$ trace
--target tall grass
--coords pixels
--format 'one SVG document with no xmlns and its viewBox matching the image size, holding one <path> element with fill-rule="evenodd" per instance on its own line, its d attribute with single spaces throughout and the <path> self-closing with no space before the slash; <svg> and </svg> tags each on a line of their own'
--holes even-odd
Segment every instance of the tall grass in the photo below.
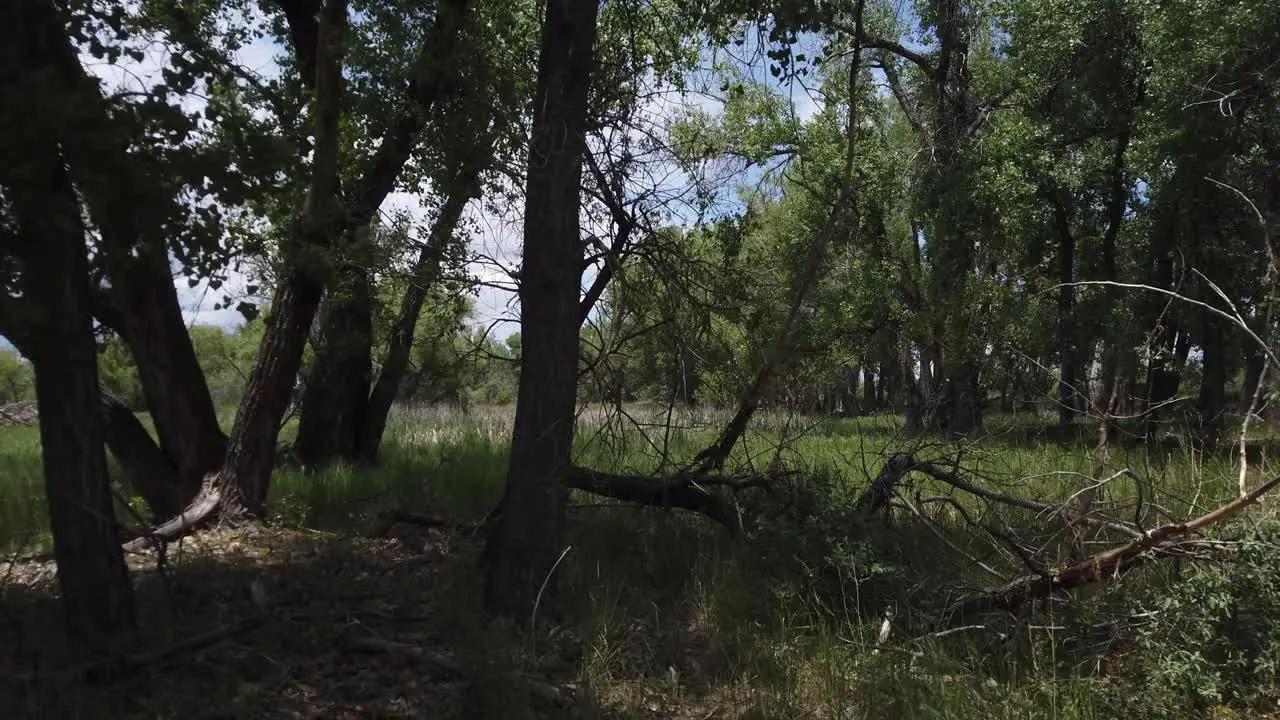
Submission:
<svg viewBox="0 0 1280 720">
<path fill-rule="evenodd" d="M 475 666 L 491 668 L 491 674 L 559 652 L 571 657 L 590 701 L 579 712 L 611 717 L 781 717 L 1064 718 L 1171 716 L 1139 691 L 1150 686 L 1159 657 L 1137 655 L 1122 673 L 1083 672 L 1081 643 L 1097 624 L 1094 614 L 1145 602 L 1144 595 L 1100 593 L 1067 616 L 993 620 L 969 631 L 941 635 L 923 611 L 932 596 L 996 581 L 966 556 L 992 547 L 954 519 L 938 533 L 909 521 L 871 522 L 851 512 L 853 499 L 880 470 L 889 452 L 906 450 L 936 462 L 960 465 L 968 476 L 995 490 L 1055 502 L 1068 499 L 1099 476 L 1090 428 L 1068 441 L 1055 440 L 1038 417 L 989 418 L 987 438 L 973 444 L 903 438 L 899 418 L 815 419 L 763 412 L 729 462 L 732 468 L 761 467 L 776 460 L 802 473 L 800 482 L 767 499 L 742 498 L 750 531 L 737 539 L 689 514 L 579 498 L 572 510 L 553 623 L 571 628 L 575 644 L 543 631 L 523 637 L 485 623 L 476 612 L 480 580 L 472 558 L 462 561 L 437 595 L 443 616 Z M 424 510 L 468 524 L 482 519 L 502 493 L 511 425 L 510 408 L 479 408 L 467 415 L 441 408 L 399 408 L 389 425 L 380 464 L 373 468 L 336 467 L 313 475 L 282 468 L 273 478 L 271 502 L 281 523 L 341 532 L 357 531 L 386 508 Z M 1113 465 L 1132 468 L 1139 479 L 1119 478 L 1107 487 L 1099 506 L 1111 513 L 1148 512 L 1152 524 L 1206 509 L 1234 496 L 1237 470 L 1234 455 L 1177 440 L 1154 448 L 1121 440 L 1111 448 Z M 726 413 L 708 411 L 669 413 L 660 407 L 637 407 L 623 415 L 606 408 L 587 408 L 580 417 L 576 453 L 580 464 L 616 472 L 663 472 L 679 466 L 712 441 Z M 0 541 L 10 547 L 46 533 L 38 435 L 34 427 L 0 427 Z M 977 518 L 990 509 L 932 480 L 915 477 L 908 493 L 951 496 Z M 482 700 L 497 717 L 520 717 L 527 708 L 498 686 Z M 1173 581 L 1169 571 L 1157 568 L 1147 576 L 1153 587 Z M 890 612 L 890 640 L 882 646 L 876 638 Z M 1044 518 L 1024 517 L 1029 535 Z"/>
</svg>

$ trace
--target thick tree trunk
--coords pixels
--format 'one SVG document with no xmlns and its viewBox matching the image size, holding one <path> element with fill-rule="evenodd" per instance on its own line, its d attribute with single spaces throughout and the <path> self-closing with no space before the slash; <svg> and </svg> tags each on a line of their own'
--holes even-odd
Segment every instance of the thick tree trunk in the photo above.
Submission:
<svg viewBox="0 0 1280 720">
<path fill-rule="evenodd" d="M 1154 439 L 1158 426 L 1159 417 L 1164 406 L 1176 398 L 1179 390 L 1182 369 L 1188 356 L 1191 344 L 1189 336 L 1185 331 L 1181 331 L 1170 321 L 1162 331 L 1160 341 L 1157 345 L 1156 355 L 1151 359 L 1147 369 L 1146 394 L 1144 408 L 1144 434 L 1148 440 Z"/>
<path fill-rule="evenodd" d="M 256 362 L 247 383 L 229 442 L 220 480 L 225 494 L 221 501 L 232 510 L 243 510 L 251 517 L 262 517 L 274 463 L 278 431 L 292 395 L 310 329 L 323 292 L 323 253 L 340 221 L 336 198 L 338 183 L 338 124 L 341 87 L 341 51 L 347 12 L 345 0 L 326 0 L 320 14 L 317 35 L 314 117 L 315 153 L 310 186 L 297 218 L 298 226 L 284 252 L 289 266 L 277 286 Z"/>
<path fill-rule="evenodd" d="M 390 334 L 387 353 L 377 380 L 368 399 L 368 406 L 360 432 L 359 459 L 370 464 L 377 458 L 389 413 L 400 387 L 409 362 L 414 334 L 426 296 L 438 277 L 444 253 L 452 241 L 458 223 L 466 206 L 477 190 L 473 179 L 448 195 L 434 224 L 426 245 L 422 249 L 412 272 L 413 279 L 403 296 L 399 314 Z"/>
<path fill-rule="evenodd" d="M 38 113 L 55 96 L 65 101 L 70 94 L 29 62 L 47 47 L 66 41 L 64 26 L 53 5 L 33 0 L 20 0 L 0 6 L 0 107 L 26 109 L 0 132 L 0 182 L 17 226 L 17 236 L 0 237 L 5 255 L 17 258 L 20 265 L 22 300 L 4 299 L 5 305 L 16 302 L 24 309 L 22 323 L 34 329 L 25 340 L 34 368 L 46 496 L 63 605 L 71 631 L 92 649 L 104 650 L 135 633 L 136 619 L 132 590 L 119 544 L 104 447 L 104 427 L 97 373 L 97 353 L 88 298 L 88 264 L 80 204 L 58 146 L 58 126 Z"/>
<path fill-rule="evenodd" d="M 841 414 L 845 417 L 854 417 L 862 413 L 858 399 L 858 381 L 859 373 L 856 368 L 847 373 L 845 381 L 840 387 L 840 402 L 842 411 Z"/>
<path fill-rule="evenodd" d="M 183 318 L 163 245 L 130 252 L 124 248 L 108 248 L 108 259 L 108 272 L 113 287 L 105 293 L 98 293 L 94 309 L 100 320 L 118 332 L 130 348 L 137 365 L 148 409 L 154 421 L 161 449 L 176 470 L 176 491 L 180 501 L 174 513 L 198 494 L 204 476 L 220 468 L 226 449 L 226 437 L 218 423 L 215 407 Z"/>
<path fill-rule="evenodd" d="M 321 322 L 322 336 L 316 350 L 314 363 L 304 385 L 298 431 L 294 450 L 303 466 L 310 468 L 320 467 L 335 459 L 351 463 L 358 461 L 360 434 L 366 421 L 372 371 L 372 290 L 368 271 L 358 264 L 348 264 L 341 271 L 337 282 L 329 291 Z"/>
<path fill-rule="evenodd" d="M 982 401 L 977 369 L 967 362 L 958 362 L 946 368 L 946 403 L 949 411 L 946 415 L 947 420 L 945 430 L 948 437 L 973 438 L 982 430 Z"/>
<path fill-rule="evenodd" d="M 364 261 L 358 259 L 338 271 L 339 286 L 329 291 L 315 363 L 305 386 L 296 451 L 305 466 L 322 466 L 336 458 L 349 462 L 375 460 L 388 411 L 380 409 L 386 388 L 376 398 L 371 396 L 373 330 L 371 281 Z M 370 225 L 409 159 L 434 103 L 447 92 L 454 92 L 445 80 L 456 65 L 454 61 L 469 0 L 450 0 L 440 4 L 408 91 L 411 104 L 382 139 L 377 156 L 354 185 L 344 222 L 348 249 L 359 256 L 363 240 L 356 237 Z M 467 199 L 475 190 L 480 164 L 462 170 L 459 192 Z M 386 377 L 397 388 L 404 366 Z M 493 151 L 479 148 L 474 151 L 480 154 Z M 418 311 L 414 311 L 412 324 L 416 325 Z M 411 344 L 413 326 L 406 341 Z"/>
<path fill-rule="evenodd" d="M 134 489 L 147 503 L 156 520 L 167 519 L 179 513 L 195 496 L 187 497 L 176 480 L 177 471 L 133 412 L 118 399 L 104 391 L 101 395 L 101 409 L 104 421 L 105 442 L 117 460 Z"/>
<path fill-rule="evenodd" d="M 599 4 L 594 0 L 548 0 L 545 14 L 527 179 L 524 247 L 520 287 L 522 352 L 519 390 L 503 510 L 485 552 L 487 564 L 485 603 L 490 612 L 524 623 L 531 620 L 534 606 L 560 555 L 567 491 L 565 476 L 570 467 L 577 380 L 581 273 L 583 254 L 579 223 L 580 188 L 587 106 Z"/>
<path fill-rule="evenodd" d="M 38 248 L 23 267 L 27 300 L 45 311 L 34 361 L 46 493 L 60 588 L 71 629 L 91 643 L 106 642 L 133 634 L 136 620 L 132 591 L 119 543 L 104 447 L 104 429 L 97 375 L 97 354 L 87 296 L 87 266 L 83 232 L 71 218 L 78 216 L 78 204 L 71 202 L 53 211 L 52 223 L 65 226 L 59 237 L 42 236 L 24 223 L 23 235 Z"/>
<path fill-rule="evenodd" d="M 154 517 L 165 518 L 177 514 L 190 500 L 181 493 L 176 469 L 129 407 L 108 392 L 101 391 L 101 411 L 105 444 L 116 458 L 135 491 L 146 501 Z M 40 351 L 39 330 L 29 324 L 19 325 L 16 318 L 5 318 L 5 322 L 0 323 L 0 333 L 7 337 L 23 356 L 34 359 Z"/>
<path fill-rule="evenodd" d="M 1111 168 L 1110 191 L 1107 206 L 1107 224 L 1103 235 L 1102 264 L 1103 280 L 1114 282 L 1119 280 L 1116 258 L 1116 241 L 1123 222 L 1128 199 L 1126 157 L 1131 135 L 1131 119 L 1126 115 L 1118 135 Z M 1119 368 L 1122 354 L 1128 355 L 1126 348 L 1132 346 L 1130 330 L 1127 323 L 1111 323 L 1104 329 L 1100 380 L 1096 405 L 1109 423 L 1109 415 L 1117 411 L 1109 405 L 1120 397 L 1117 386 L 1120 381 Z M 1103 317 L 1113 318 L 1117 304 L 1117 288 L 1108 286 L 1103 289 L 1104 305 L 1102 309 Z"/>
<path fill-rule="evenodd" d="M 119 332 L 131 349 L 164 452 L 178 470 L 179 495 L 189 500 L 198 489 L 201 476 L 219 466 L 226 441 L 219 427 L 213 403 L 184 322 L 169 267 L 166 238 L 158 224 L 144 221 L 150 193 L 169 191 L 138 176 L 142 169 L 127 155 L 129 138 L 121 133 L 117 123 L 110 118 L 97 81 L 86 74 L 66 33 L 65 22 L 52 7 L 41 11 L 61 26 L 38 47 L 32 48 L 32 59 L 54 75 L 69 95 L 62 108 L 46 108 L 46 131 L 58 133 L 61 153 L 79 193 L 101 235 L 100 252 L 111 283 L 114 302 L 98 302 L 108 294 L 96 291 L 90 299 L 93 312 L 106 324 Z M 66 113 L 63 107 L 75 107 L 75 113 Z"/>
<path fill-rule="evenodd" d="M 227 495 L 223 501 L 255 518 L 262 518 L 271 475 L 274 466 L 279 428 L 291 400 L 312 320 L 320 302 L 323 286 L 317 272 L 300 269 L 290 271 L 277 286 L 256 361 L 238 409 L 222 471 L 222 481 L 229 488 L 234 488 L 237 496 Z"/>
</svg>

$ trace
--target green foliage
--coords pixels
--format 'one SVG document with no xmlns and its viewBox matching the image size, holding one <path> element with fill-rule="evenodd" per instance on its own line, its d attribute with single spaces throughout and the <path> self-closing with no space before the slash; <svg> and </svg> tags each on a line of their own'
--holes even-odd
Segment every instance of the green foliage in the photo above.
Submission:
<svg viewBox="0 0 1280 720">
<path fill-rule="evenodd" d="M 11 403 L 34 400 L 34 376 L 31 364 L 13 349 L 0 349 L 0 405 Z"/>
<path fill-rule="evenodd" d="M 1274 551 L 1278 528 L 1273 520 L 1260 527 L 1245 530 L 1242 546 L 1227 562 L 1189 565 L 1171 583 L 1136 591 L 1131 603 L 1136 613 L 1147 618 L 1137 633 L 1136 644 L 1141 649 L 1142 691 L 1149 700 L 1150 717 L 1183 717 L 1188 707 L 1206 710 L 1218 705 L 1259 709 L 1273 707 L 1280 687 L 1280 633 L 1274 620 L 1280 610 L 1280 563 Z"/>
</svg>

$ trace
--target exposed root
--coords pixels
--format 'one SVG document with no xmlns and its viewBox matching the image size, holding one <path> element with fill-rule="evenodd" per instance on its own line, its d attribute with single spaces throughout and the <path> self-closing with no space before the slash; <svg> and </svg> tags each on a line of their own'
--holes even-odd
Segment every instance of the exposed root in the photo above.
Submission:
<svg viewBox="0 0 1280 720">
<path fill-rule="evenodd" d="M 226 494 L 218 475 L 207 476 L 199 493 L 189 506 L 176 517 L 124 544 L 124 551 L 129 552 L 138 552 L 158 544 L 168 543 L 187 535 L 212 520 L 223 505 Z"/>
</svg>

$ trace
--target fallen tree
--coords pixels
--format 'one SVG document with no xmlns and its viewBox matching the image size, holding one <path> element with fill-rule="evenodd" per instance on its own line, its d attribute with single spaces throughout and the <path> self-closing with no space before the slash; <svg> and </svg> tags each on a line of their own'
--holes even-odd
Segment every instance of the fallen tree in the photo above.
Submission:
<svg viewBox="0 0 1280 720">
<path fill-rule="evenodd" d="M 769 488 L 791 474 L 783 472 L 772 472 L 731 476 L 715 475 L 702 472 L 689 472 L 666 477 L 614 474 L 573 466 L 565 479 L 570 488 L 602 496 L 646 506 L 684 509 L 699 513 L 717 522 L 735 534 L 741 531 L 741 519 L 736 508 L 720 495 L 712 492 L 711 487 L 727 487 L 734 491 L 760 487 Z"/>
<path fill-rule="evenodd" d="M 993 611 L 1016 611 L 1026 603 L 1083 586 L 1110 581 L 1175 548 L 1178 540 L 1229 519 L 1258 502 L 1260 498 L 1280 484 L 1280 476 L 1259 486 L 1242 497 L 1187 522 L 1167 524 L 1145 532 L 1129 543 L 1103 552 L 1061 569 L 1021 577 L 999 588 L 960 599 L 947 609 L 947 617 L 959 617 Z"/>
</svg>

